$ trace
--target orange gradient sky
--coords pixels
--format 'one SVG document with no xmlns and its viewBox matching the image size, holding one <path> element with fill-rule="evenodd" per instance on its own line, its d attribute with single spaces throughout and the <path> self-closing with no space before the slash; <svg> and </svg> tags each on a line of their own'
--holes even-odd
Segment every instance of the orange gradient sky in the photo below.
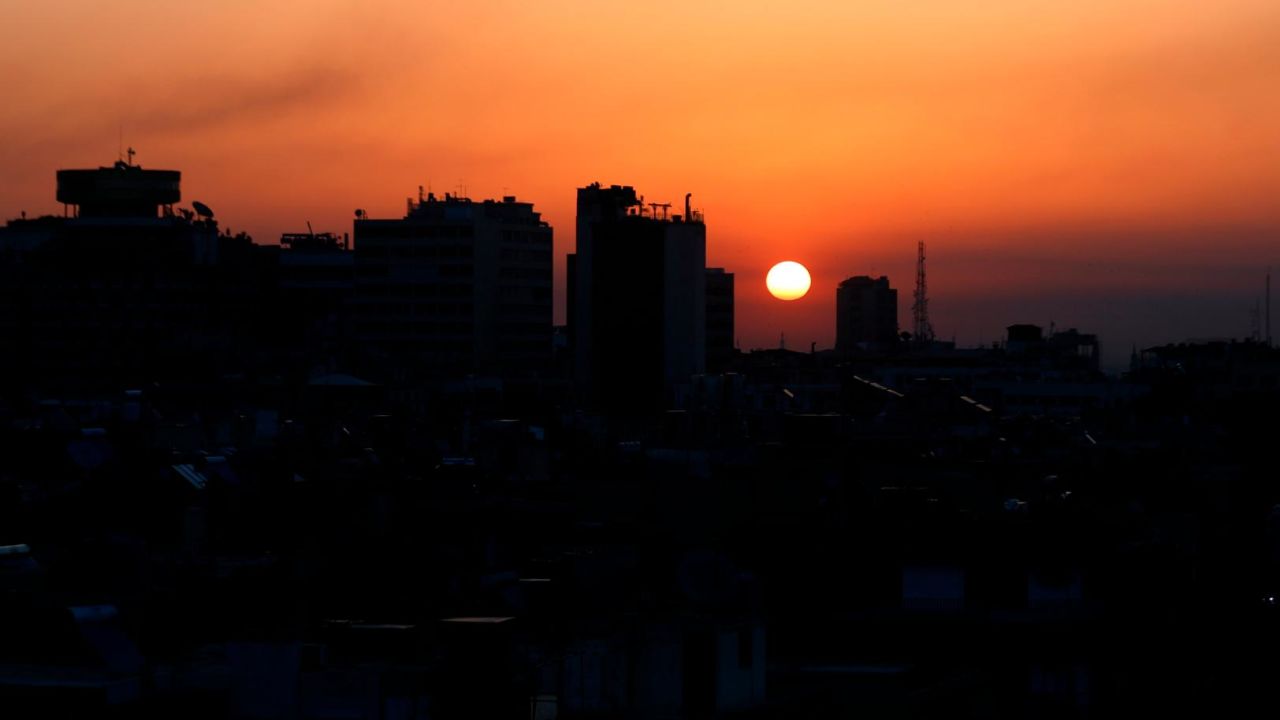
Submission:
<svg viewBox="0 0 1280 720">
<path fill-rule="evenodd" d="M 346 233 L 357 206 L 376 216 L 398 216 L 419 184 L 478 198 L 513 194 L 533 202 L 557 230 L 557 319 L 564 252 L 572 248 L 574 188 L 592 181 L 632 184 L 650 200 L 679 203 L 687 191 L 707 214 L 709 262 L 738 273 L 738 336 L 743 347 L 775 346 L 782 331 L 795 349 L 833 343 L 834 283 L 851 274 L 888 274 L 901 295 L 900 324 L 908 327 L 915 241 L 928 241 L 934 328 L 964 344 L 995 340 L 1009 322 L 1033 322 L 1100 332 L 1111 363 L 1127 357 L 1129 345 L 1205 336 L 1244 336 L 1280 231 L 1280 5 L 1273 0 L 1075 2 L 1039 0 L 963 3 L 954 0 L 734 2 L 487 1 L 449 2 L 217 0 L 212 2 L 8 0 L 0 30 L 5 99 L 0 105 L 0 216 L 55 212 L 53 170 L 115 161 L 121 131 L 142 165 L 183 170 L 184 198 L 212 205 L 223 224 L 267 242 L 307 225 Z M 813 291 L 789 304 L 771 299 L 763 286 L 768 267 L 782 259 L 799 260 L 813 272 Z"/>
</svg>

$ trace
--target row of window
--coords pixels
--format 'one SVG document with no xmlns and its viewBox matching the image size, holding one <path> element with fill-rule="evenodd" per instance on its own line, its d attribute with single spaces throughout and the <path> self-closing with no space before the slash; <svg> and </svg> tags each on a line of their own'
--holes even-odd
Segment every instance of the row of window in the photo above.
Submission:
<svg viewBox="0 0 1280 720">
<path fill-rule="evenodd" d="M 514 285 L 504 285 L 499 287 L 499 297 L 505 299 L 528 299 L 536 301 L 540 300 L 549 301 L 551 298 L 551 291 L 550 287 L 521 286 Z"/>
<path fill-rule="evenodd" d="M 471 278 L 474 273 L 474 266 L 470 264 L 439 264 L 434 266 L 439 277 L 450 278 Z M 356 266 L 356 277 L 359 279 L 391 277 L 391 266 L 386 264 L 364 264 Z"/>
<path fill-rule="evenodd" d="M 513 243 L 533 243 L 550 245 L 552 241 L 552 235 L 550 231 L 534 232 L 506 230 L 502 231 L 502 242 Z"/>
<path fill-rule="evenodd" d="M 550 263 L 552 259 L 552 253 L 550 249 L 518 250 L 504 247 L 501 251 L 501 260 L 504 262 L 539 262 Z"/>
<path fill-rule="evenodd" d="M 355 242 L 357 250 L 371 241 L 388 240 L 474 238 L 474 226 L 470 224 L 448 225 L 443 224 L 433 225 L 393 224 L 388 225 L 368 224 L 357 225 L 356 238 Z"/>
<path fill-rule="evenodd" d="M 500 333 L 507 335 L 537 335 L 550 337 L 550 326 L 545 322 L 523 322 L 507 321 L 498 323 L 498 329 Z"/>
<path fill-rule="evenodd" d="M 542 267 L 504 267 L 499 272 L 499 277 L 503 279 L 533 279 L 550 280 L 550 266 L 544 266 Z"/>
<path fill-rule="evenodd" d="M 535 340 L 525 340 L 505 342 L 499 344 L 498 349 L 499 353 L 511 355 L 521 354 L 530 355 L 545 355 L 549 353 L 551 349 L 549 339 L 537 339 Z"/>
<path fill-rule="evenodd" d="M 474 255 L 472 245 L 427 245 L 415 244 L 400 244 L 368 247 L 357 252 L 356 262 L 380 262 L 390 259 L 433 259 L 470 258 Z"/>
<path fill-rule="evenodd" d="M 474 284 L 467 282 L 459 283 L 405 283 L 361 284 L 354 293 L 358 301 L 362 300 L 382 298 L 409 299 L 416 298 L 456 298 L 471 297 L 475 289 Z"/>
<path fill-rule="evenodd" d="M 419 320 L 411 321 L 404 321 L 362 320 L 359 325 L 358 335 L 363 339 L 372 340 L 383 338 L 411 338 L 415 336 L 432 335 L 465 336 L 470 337 L 473 333 L 473 323 L 462 321 Z"/>
<path fill-rule="evenodd" d="M 474 306 L 469 302 L 370 302 L 359 304 L 359 315 L 367 317 L 380 317 L 397 316 L 401 317 L 435 315 L 471 315 Z"/>
<path fill-rule="evenodd" d="M 548 323 L 551 311 L 549 304 L 530 304 L 504 303 L 499 306 L 499 315 L 507 317 L 530 317 L 539 318 L 544 324 Z"/>
</svg>

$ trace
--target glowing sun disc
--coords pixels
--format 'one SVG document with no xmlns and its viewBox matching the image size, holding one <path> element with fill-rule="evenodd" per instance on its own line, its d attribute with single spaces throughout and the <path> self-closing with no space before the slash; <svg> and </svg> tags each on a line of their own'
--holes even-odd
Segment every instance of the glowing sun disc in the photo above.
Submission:
<svg viewBox="0 0 1280 720">
<path fill-rule="evenodd" d="M 766 287 L 772 295 L 779 299 L 789 301 L 798 299 L 807 294 L 811 285 L 811 278 L 807 269 L 799 263 L 791 261 L 783 261 L 773 266 L 768 273 L 766 279 Z"/>
</svg>

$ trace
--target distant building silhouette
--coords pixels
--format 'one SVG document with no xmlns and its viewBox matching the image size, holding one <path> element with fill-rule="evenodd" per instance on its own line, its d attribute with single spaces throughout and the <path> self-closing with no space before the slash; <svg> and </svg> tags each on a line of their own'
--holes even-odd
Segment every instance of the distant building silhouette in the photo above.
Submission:
<svg viewBox="0 0 1280 720">
<path fill-rule="evenodd" d="M 552 264 L 553 230 L 530 205 L 510 197 L 479 202 L 446 194 L 442 200 L 433 194 L 410 203 L 404 219 L 356 219 L 354 238 L 355 265 L 354 320 L 357 340 L 363 350 L 380 353 L 384 360 L 453 373 L 478 373 L 508 376 L 531 374 L 545 369 L 550 363 L 552 340 Z"/>
<path fill-rule="evenodd" d="M 836 349 L 840 352 L 851 352 L 859 348 L 877 350 L 891 346 L 898 341 L 897 289 L 891 288 L 887 277 L 872 278 L 868 276 L 856 276 L 847 279 L 838 285 L 836 293 Z"/>
<path fill-rule="evenodd" d="M 706 268 L 706 371 L 712 373 L 724 372 L 730 367 L 734 351 L 735 326 L 734 321 L 734 274 L 727 272 L 722 268 Z"/>
<path fill-rule="evenodd" d="M 1012 352 L 1021 352 L 1036 346 L 1044 340 L 1043 330 L 1040 326 L 1032 324 L 1015 324 L 1006 327 L 1006 349 Z"/>
<path fill-rule="evenodd" d="M 1007 327 L 1006 351 L 1013 357 L 1034 360 L 1057 368 L 1074 369 L 1097 373 L 1100 365 L 1100 346 L 1096 335 L 1077 332 L 1075 328 L 1062 331 L 1053 331 L 1046 337 L 1041 326 L 1029 324 L 1015 324 Z"/>
<path fill-rule="evenodd" d="M 664 401 L 667 389 L 706 369 L 705 223 L 686 203 L 686 214 L 669 215 L 667 205 L 653 204 L 647 210 L 632 187 L 594 184 L 577 190 L 577 250 L 569 262 L 570 334 L 574 349 L 574 374 L 579 391 L 603 407 L 651 408 Z"/>
</svg>

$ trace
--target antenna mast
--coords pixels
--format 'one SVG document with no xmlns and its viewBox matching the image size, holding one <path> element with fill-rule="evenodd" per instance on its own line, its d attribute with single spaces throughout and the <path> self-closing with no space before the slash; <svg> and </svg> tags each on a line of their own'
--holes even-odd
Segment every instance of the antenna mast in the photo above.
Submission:
<svg viewBox="0 0 1280 720">
<path fill-rule="evenodd" d="M 919 241 L 918 248 L 916 286 L 912 311 L 913 319 L 913 336 L 917 344 L 926 344 L 932 341 L 934 337 L 933 330 L 928 315 L 928 303 L 925 258 L 925 242 Z"/>
</svg>

